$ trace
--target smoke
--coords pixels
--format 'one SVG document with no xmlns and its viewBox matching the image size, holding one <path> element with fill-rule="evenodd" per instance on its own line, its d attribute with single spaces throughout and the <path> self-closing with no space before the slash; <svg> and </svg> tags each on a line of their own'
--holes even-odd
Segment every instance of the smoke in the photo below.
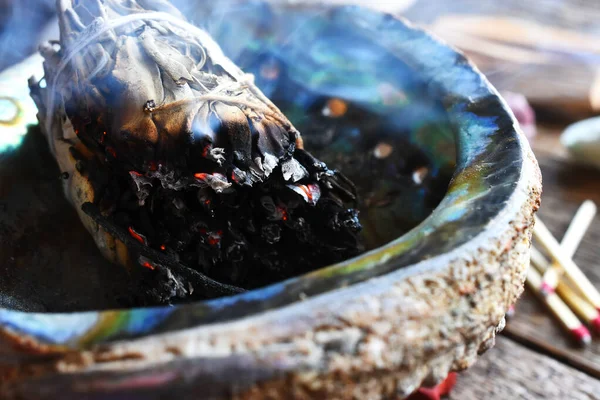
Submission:
<svg viewBox="0 0 600 400">
<path fill-rule="evenodd" d="M 600 111 L 600 76 L 597 72 L 600 61 L 600 47 L 594 39 L 600 30 L 597 20 L 600 16 L 600 7 L 588 1 L 543 0 L 521 4 L 516 8 L 512 2 L 461 0 L 454 1 L 436 0 L 368 1 L 364 0 L 327 0 L 328 5 L 357 4 L 404 16 L 415 23 L 432 31 L 446 41 L 466 52 L 498 89 L 519 92 L 536 105 L 559 104 L 561 108 L 582 108 L 586 111 Z M 50 23 L 55 10 L 55 0 L 0 0 L 0 70 L 16 63 L 35 51 L 40 42 L 50 37 L 39 29 Z M 256 12 L 258 1 L 224 0 L 217 2 L 198 0 L 170 0 L 191 22 L 213 34 L 222 30 L 224 10 L 248 7 Z M 235 39 L 221 34 L 222 46 L 227 48 L 229 57 L 236 57 Z M 271 0 L 266 2 L 298 5 L 319 3 L 315 0 Z M 265 19 L 263 14 L 247 18 Z M 491 23 L 498 22 L 498 28 Z"/>
<path fill-rule="evenodd" d="M 39 44 L 50 39 L 58 39 L 57 28 L 52 23 L 56 14 L 56 0 L 0 0 L 0 71 L 20 62 L 36 51 Z M 175 0 L 171 2 L 178 7 L 188 15 L 203 1 Z"/>
<path fill-rule="evenodd" d="M 15 64 L 34 52 L 43 34 L 43 29 L 51 19 L 54 14 L 55 0 L 0 0 L 0 71 L 11 65 Z"/>
<path fill-rule="evenodd" d="M 55 14 L 56 0 L 0 0 L 0 71 L 19 62 L 35 51 L 39 43 L 47 39 L 40 28 L 46 26 L 52 19 Z M 208 11 L 216 6 L 221 7 L 232 6 L 243 7 L 244 1 L 229 0 L 214 2 L 199 0 L 170 0 L 177 7 L 194 23 L 205 28 L 213 27 L 219 24 L 218 20 L 207 21 L 205 17 Z M 397 0 L 393 3 L 385 1 L 368 2 L 364 0 L 332 0 L 330 4 L 354 4 L 367 5 L 380 10 L 397 13 L 407 8 L 415 2 L 415 0 Z M 289 3 L 319 3 L 314 0 L 303 1 L 295 0 L 285 0 Z"/>
</svg>

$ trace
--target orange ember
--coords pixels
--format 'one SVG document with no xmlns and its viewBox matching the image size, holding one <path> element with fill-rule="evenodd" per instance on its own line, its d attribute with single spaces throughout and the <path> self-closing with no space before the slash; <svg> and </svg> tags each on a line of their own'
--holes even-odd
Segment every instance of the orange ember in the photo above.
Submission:
<svg viewBox="0 0 600 400">
<path fill-rule="evenodd" d="M 308 199 L 311 201 L 313 200 L 313 196 L 311 191 L 309 187 L 305 185 L 300 185 L 299 188 L 306 194 Z"/>
<path fill-rule="evenodd" d="M 198 179 L 205 180 L 207 176 L 207 174 L 205 173 L 198 173 L 194 174 L 194 177 Z"/>
<path fill-rule="evenodd" d="M 327 102 L 327 110 L 326 114 L 331 117 L 336 118 L 343 116 L 347 112 L 348 108 L 347 103 L 340 99 L 335 98 L 331 99 Z"/>
<path fill-rule="evenodd" d="M 151 270 L 155 270 L 155 266 L 154 266 L 150 263 L 147 261 L 143 263 L 142 266 Z"/>
<path fill-rule="evenodd" d="M 163 243 L 160 247 L 161 250 L 164 251 L 166 250 L 166 247 Z"/>
<path fill-rule="evenodd" d="M 136 240 L 142 244 L 145 244 L 145 241 L 143 237 L 139 234 L 131 227 L 129 227 L 128 230 L 131 236 Z"/>
<path fill-rule="evenodd" d="M 224 231 L 220 230 L 216 232 L 211 232 L 208 237 L 208 241 L 209 245 L 214 246 L 218 245 L 220 243 L 223 232 Z"/>
<path fill-rule="evenodd" d="M 282 216 L 282 220 L 285 221 L 289 220 L 288 219 L 288 214 L 285 208 L 281 207 L 278 207 L 278 209 L 280 212 Z"/>
<path fill-rule="evenodd" d="M 133 174 L 137 176 L 142 176 L 142 174 L 136 171 L 132 171 L 134 170 L 130 171 L 130 174 Z"/>
</svg>

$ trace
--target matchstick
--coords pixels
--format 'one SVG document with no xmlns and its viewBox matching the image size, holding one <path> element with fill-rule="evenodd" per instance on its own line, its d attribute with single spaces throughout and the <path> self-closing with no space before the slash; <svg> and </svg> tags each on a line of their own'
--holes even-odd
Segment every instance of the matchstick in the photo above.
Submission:
<svg viewBox="0 0 600 400">
<path fill-rule="evenodd" d="M 600 333 L 600 312 L 580 296 L 563 281 L 560 281 L 556 288 L 556 293 L 575 313 L 598 333 Z M 539 272 L 547 271 L 550 266 L 550 262 L 536 249 L 532 247 L 531 250 L 531 264 L 537 268 Z M 542 295 L 547 296 L 553 292 L 548 293 L 543 293 Z M 540 284 L 540 291 L 543 288 Z"/>
<path fill-rule="evenodd" d="M 596 214 L 597 208 L 593 201 L 587 199 L 579 208 L 571 222 L 565 234 L 561 243 L 562 250 L 567 257 L 572 258 L 582 239 L 588 229 Z M 543 272 L 541 289 L 543 294 L 547 294 L 554 291 L 559 283 L 563 271 L 560 265 L 555 260 L 549 268 Z"/>
<path fill-rule="evenodd" d="M 560 245 L 540 219 L 536 217 L 535 226 L 533 231 L 533 235 L 555 261 L 557 261 L 574 286 L 596 309 L 600 310 L 600 294 L 570 257 L 563 252 Z M 540 283 L 541 286 L 541 278 Z"/>
<path fill-rule="evenodd" d="M 591 341 L 591 336 L 589 330 L 581 323 L 577 317 L 565 303 L 560 299 L 555 292 L 545 296 L 540 293 L 541 283 L 541 276 L 538 271 L 530 266 L 528 269 L 526 282 L 529 288 L 538 295 L 550 310 L 555 317 L 560 321 L 564 328 L 568 330 L 580 345 L 588 345 Z"/>
</svg>

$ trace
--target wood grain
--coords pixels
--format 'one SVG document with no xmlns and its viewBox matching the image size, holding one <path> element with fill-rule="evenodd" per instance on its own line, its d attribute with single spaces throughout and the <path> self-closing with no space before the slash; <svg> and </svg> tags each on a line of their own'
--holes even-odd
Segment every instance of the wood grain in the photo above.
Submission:
<svg viewBox="0 0 600 400">
<path fill-rule="evenodd" d="M 452 1 L 442 0 L 419 0 L 403 14 L 414 20 L 430 22 L 441 15 L 452 14 L 466 14 L 470 15 L 485 13 L 491 15 L 499 15 L 519 18 L 523 17 L 541 23 L 551 23 L 554 27 L 567 28 L 576 28 L 582 32 L 593 33 L 600 33 L 600 26 L 596 23 L 600 15 L 600 3 L 594 0 L 540 0 L 533 2 L 527 2 L 520 0 L 489 1 L 473 0 L 456 0 Z"/>
<path fill-rule="evenodd" d="M 516 0 L 498 1 L 457 0 L 452 2 L 441 0 L 420 0 L 407 10 L 398 12 L 416 23 L 433 31 L 442 38 L 465 52 L 487 76 L 500 91 L 514 91 L 524 94 L 536 107 L 552 110 L 554 116 L 569 119 L 586 116 L 598 111 L 600 106 L 600 60 L 596 43 L 600 37 L 600 27 L 596 22 L 600 17 L 600 3 L 590 0 L 545 0 L 526 2 Z"/>
<path fill-rule="evenodd" d="M 536 399 L 584 400 L 600 399 L 600 381 L 550 358 L 530 350 L 506 338 L 498 337 L 495 348 L 491 350 L 476 363 L 474 367 L 459 376 L 457 385 L 452 392 L 449 398 L 453 400 L 475 400 Z"/>
</svg>

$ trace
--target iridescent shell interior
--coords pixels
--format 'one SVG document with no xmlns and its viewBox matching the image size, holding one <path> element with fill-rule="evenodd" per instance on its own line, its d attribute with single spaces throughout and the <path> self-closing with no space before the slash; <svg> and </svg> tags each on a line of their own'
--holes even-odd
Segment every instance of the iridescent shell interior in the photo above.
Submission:
<svg viewBox="0 0 600 400">
<path fill-rule="evenodd" d="M 279 307 L 404 268 L 455 249 L 480 233 L 505 205 L 519 180 L 522 152 L 513 121 L 502 101 L 462 55 L 393 17 L 356 7 L 325 9 L 273 7 L 255 2 L 197 17 L 205 21 L 218 21 L 207 27 L 225 51 L 244 71 L 254 74 L 258 85 L 281 109 L 303 134 L 307 149 L 354 180 L 359 189 L 364 236 L 369 252 L 351 260 L 238 296 L 173 307 L 102 312 L 92 311 L 110 308 L 126 308 L 136 302 L 128 297 L 127 274 L 103 260 L 59 190 L 58 171 L 38 135 L 29 135 L 21 147 L 4 158 L 0 180 L 12 181 L 6 200 L 10 209 L 22 210 L 24 202 L 33 204 L 30 217 L 5 223 L 17 225 L 28 235 L 15 236 L 0 255 L 0 264 L 12 269 L 10 277 L 1 279 L 2 305 L 9 309 L 39 312 L 90 311 L 86 313 L 62 314 L 23 313 L 0 309 L 0 323 L 14 331 L 27 333 L 48 344 L 84 346 L 103 341 L 223 321 Z M 61 238 L 55 237 L 56 227 L 65 225 Z M 35 158 L 34 169 L 26 163 L 31 157 Z M 18 181 L 23 178 L 32 184 L 26 187 Z M 13 178 L 4 176 L 10 168 Z M 48 203 L 37 204 L 42 196 Z"/>
<path fill-rule="evenodd" d="M 349 30 L 343 15 L 336 17 L 334 13 L 326 19 L 311 9 L 283 15 L 276 10 L 264 11 L 277 23 L 258 25 L 257 16 L 265 14 L 248 10 L 253 6 L 241 6 L 230 11 L 232 17 L 224 20 L 212 32 L 227 54 L 246 71 L 253 74 L 258 85 L 282 110 L 302 133 L 306 148 L 329 165 L 340 170 L 356 184 L 361 198 L 361 221 L 364 227 L 363 237 L 369 250 L 383 245 L 400 236 L 423 221 L 439 203 L 445 194 L 456 165 L 456 143 L 447 114 L 439 98 L 432 97 L 427 91 L 427 82 L 407 63 L 400 59 L 378 38 L 359 30 Z M 250 38 L 240 43 L 239 37 Z"/>
</svg>

